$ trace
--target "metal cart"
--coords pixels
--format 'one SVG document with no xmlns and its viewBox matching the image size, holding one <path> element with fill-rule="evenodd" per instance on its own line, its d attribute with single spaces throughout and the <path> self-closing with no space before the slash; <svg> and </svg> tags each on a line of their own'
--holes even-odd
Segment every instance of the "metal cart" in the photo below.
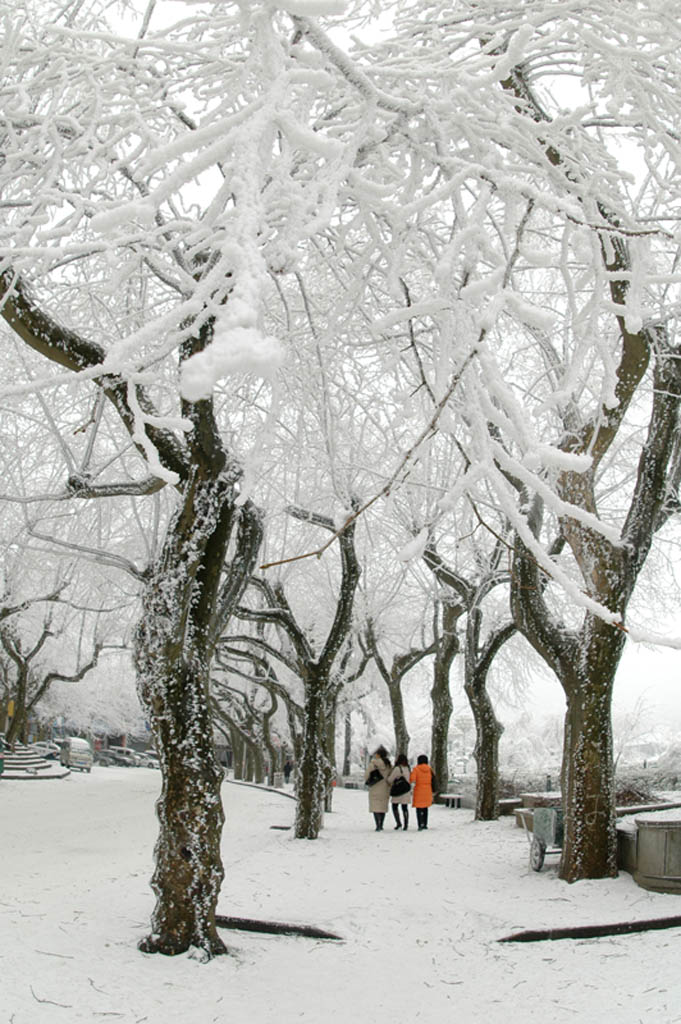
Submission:
<svg viewBox="0 0 681 1024">
<path fill-rule="evenodd" d="M 562 849 L 564 832 L 563 811 L 561 807 L 536 807 L 533 812 L 533 829 L 531 833 L 523 818 L 523 822 L 530 845 L 529 865 L 534 871 L 540 871 L 544 863 L 545 855 L 550 854 L 559 854 Z"/>
</svg>

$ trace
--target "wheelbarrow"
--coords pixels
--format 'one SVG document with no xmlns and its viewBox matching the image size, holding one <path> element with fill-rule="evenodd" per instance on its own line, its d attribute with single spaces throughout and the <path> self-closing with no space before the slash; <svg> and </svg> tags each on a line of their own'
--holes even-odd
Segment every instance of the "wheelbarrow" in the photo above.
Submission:
<svg viewBox="0 0 681 1024">
<path fill-rule="evenodd" d="M 529 863 L 531 868 L 535 871 L 540 871 L 544 863 L 545 855 L 550 854 L 559 854 L 562 849 L 564 832 L 563 811 L 561 807 L 536 807 L 533 812 L 533 829 L 531 833 L 523 817 L 523 822 L 530 846 Z"/>
</svg>

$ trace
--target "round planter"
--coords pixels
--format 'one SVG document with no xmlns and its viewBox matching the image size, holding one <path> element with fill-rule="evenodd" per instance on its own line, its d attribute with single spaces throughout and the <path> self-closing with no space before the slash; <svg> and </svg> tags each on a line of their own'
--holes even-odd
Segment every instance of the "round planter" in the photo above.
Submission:
<svg viewBox="0 0 681 1024">
<path fill-rule="evenodd" d="M 644 888 L 656 891 L 681 895 L 681 814 L 676 811 L 653 813 L 637 816 L 635 820 L 638 829 L 637 840 L 637 865 L 633 874 L 636 882 Z"/>
</svg>

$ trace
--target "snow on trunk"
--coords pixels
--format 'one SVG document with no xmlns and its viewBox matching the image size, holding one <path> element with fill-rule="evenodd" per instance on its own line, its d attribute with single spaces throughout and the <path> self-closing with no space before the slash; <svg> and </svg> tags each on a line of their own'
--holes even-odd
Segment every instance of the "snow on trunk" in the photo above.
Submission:
<svg viewBox="0 0 681 1024">
<path fill-rule="evenodd" d="M 624 635 L 596 620 L 573 672 L 562 679 L 567 701 L 565 721 L 562 779 L 563 802 L 565 817 L 565 835 L 559 875 L 567 881 L 615 876 L 617 872 L 617 845 L 615 825 L 615 782 L 611 714 L 612 695 L 616 671 L 624 644 Z"/>
</svg>

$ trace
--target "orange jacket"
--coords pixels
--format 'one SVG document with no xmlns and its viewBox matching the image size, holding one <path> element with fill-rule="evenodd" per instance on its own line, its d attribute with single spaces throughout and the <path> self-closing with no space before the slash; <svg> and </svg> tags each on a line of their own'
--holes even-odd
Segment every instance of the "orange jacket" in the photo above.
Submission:
<svg viewBox="0 0 681 1024">
<path fill-rule="evenodd" d="M 429 807 L 433 802 L 433 791 L 432 786 L 433 772 L 428 764 L 418 764 L 411 770 L 410 781 L 414 784 L 412 806 L 416 808 L 420 808 Z"/>
</svg>

